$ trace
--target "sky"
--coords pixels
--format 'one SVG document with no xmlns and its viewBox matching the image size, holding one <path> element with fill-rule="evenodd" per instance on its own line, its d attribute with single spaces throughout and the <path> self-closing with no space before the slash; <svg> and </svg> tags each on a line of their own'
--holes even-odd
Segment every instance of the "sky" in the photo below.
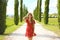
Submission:
<svg viewBox="0 0 60 40">
<path fill-rule="evenodd" d="M 33 13 L 33 12 L 37 5 L 37 0 L 23 0 L 23 4 L 25 4 L 25 5 L 28 9 L 29 12 Z M 52 13 L 57 13 L 57 0 L 50 0 L 49 11 L 50 15 Z M 9 0 L 7 6 L 7 15 L 14 15 L 14 0 Z M 42 12 L 44 12 L 44 8 L 45 6 L 44 3 L 45 5 L 45 0 L 42 0 Z M 20 5 L 19 4 L 19 10 L 20 9 Z M 20 14 L 20 10 L 19 11 Z M 20 2 L 20 1 L 19 0 L 19 2 Z"/>
</svg>

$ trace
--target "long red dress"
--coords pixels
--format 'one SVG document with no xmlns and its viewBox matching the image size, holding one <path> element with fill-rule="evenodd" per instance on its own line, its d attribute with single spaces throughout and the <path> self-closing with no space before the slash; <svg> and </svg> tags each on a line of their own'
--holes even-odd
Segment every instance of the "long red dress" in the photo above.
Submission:
<svg viewBox="0 0 60 40">
<path fill-rule="evenodd" d="M 27 23 L 26 34 L 27 37 L 31 37 L 36 35 L 34 32 L 34 27 L 33 26 L 35 23 L 34 19 L 32 23 L 31 24 L 27 18 L 26 23 Z"/>
</svg>

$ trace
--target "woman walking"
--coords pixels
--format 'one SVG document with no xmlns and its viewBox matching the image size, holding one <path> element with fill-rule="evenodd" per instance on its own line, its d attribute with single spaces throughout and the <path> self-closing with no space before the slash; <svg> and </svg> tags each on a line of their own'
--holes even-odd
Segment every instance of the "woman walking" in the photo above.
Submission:
<svg viewBox="0 0 60 40">
<path fill-rule="evenodd" d="M 28 38 L 28 40 L 32 40 L 33 36 L 37 36 L 36 35 L 34 32 L 35 20 L 34 21 L 33 17 L 31 13 L 28 13 L 27 17 L 24 18 L 25 22 L 27 23 L 26 34 L 25 34 Z"/>
</svg>

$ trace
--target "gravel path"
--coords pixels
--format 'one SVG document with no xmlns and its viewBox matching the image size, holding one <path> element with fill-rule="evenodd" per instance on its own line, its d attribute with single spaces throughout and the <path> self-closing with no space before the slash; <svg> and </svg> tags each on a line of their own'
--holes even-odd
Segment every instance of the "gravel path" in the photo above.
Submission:
<svg viewBox="0 0 60 40">
<path fill-rule="evenodd" d="M 43 27 L 41 24 L 37 23 L 35 25 L 35 34 L 36 32 L 37 36 L 33 37 L 33 40 L 60 40 L 60 36 L 59 38 L 55 33 L 44 28 Z M 29 40 L 27 39 L 29 38 L 25 37 L 26 27 L 26 23 L 23 25 L 11 34 L 6 36 L 5 39 L 6 40 Z"/>
</svg>

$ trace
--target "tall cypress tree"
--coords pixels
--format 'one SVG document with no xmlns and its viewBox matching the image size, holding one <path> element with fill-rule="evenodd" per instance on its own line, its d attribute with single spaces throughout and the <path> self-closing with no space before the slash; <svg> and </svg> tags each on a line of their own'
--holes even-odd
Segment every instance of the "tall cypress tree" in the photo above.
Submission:
<svg viewBox="0 0 60 40">
<path fill-rule="evenodd" d="M 38 8 L 36 7 L 33 14 L 34 14 L 34 17 L 37 21 L 38 19 Z"/>
<path fill-rule="evenodd" d="M 25 11 L 26 11 L 25 16 L 27 15 L 28 11 L 28 10 L 26 6 Z"/>
<path fill-rule="evenodd" d="M 23 0 L 20 0 L 20 20 L 22 23 L 23 11 Z"/>
<path fill-rule="evenodd" d="M 37 17 L 37 20 L 39 20 L 39 1 L 37 0 L 37 5 L 36 12 L 37 14 L 36 13 Z"/>
<path fill-rule="evenodd" d="M 23 18 L 25 15 L 25 5 L 23 5 Z"/>
<path fill-rule="evenodd" d="M 60 0 L 58 0 L 58 18 L 59 30 L 60 28 Z"/>
<path fill-rule="evenodd" d="M 45 6 L 44 17 L 44 23 L 47 24 L 48 24 L 48 19 L 49 7 L 49 1 L 51 0 L 46 0 L 45 2 Z"/>
<path fill-rule="evenodd" d="M 19 3 L 18 0 L 15 0 L 14 9 L 14 22 L 17 26 L 18 25 L 19 19 L 18 11 L 18 7 Z"/>
<path fill-rule="evenodd" d="M 41 23 L 41 10 L 42 0 L 38 0 L 38 19 Z"/>
<path fill-rule="evenodd" d="M 0 34 L 3 34 L 6 28 L 6 11 L 7 1 L 5 0 L 1 1 L 3 0 L 0 0 Z"/>
<path fill-rule="evenodd" d="M 27 7 L 24 5 L 23 8 L 23 17 L 27 15 L 28 11 Z"/>
<path fill-rule="evenodd" d="M 39 4 L 38 3 L 40 1 L 37 1 L 37 7 L 35 8 L 34 13 L 34 17 L 37 21 L 38 19 L 38 14 L 39 12 L 38 11 L 39 7 L 38 9 Z"/>
</svg>

